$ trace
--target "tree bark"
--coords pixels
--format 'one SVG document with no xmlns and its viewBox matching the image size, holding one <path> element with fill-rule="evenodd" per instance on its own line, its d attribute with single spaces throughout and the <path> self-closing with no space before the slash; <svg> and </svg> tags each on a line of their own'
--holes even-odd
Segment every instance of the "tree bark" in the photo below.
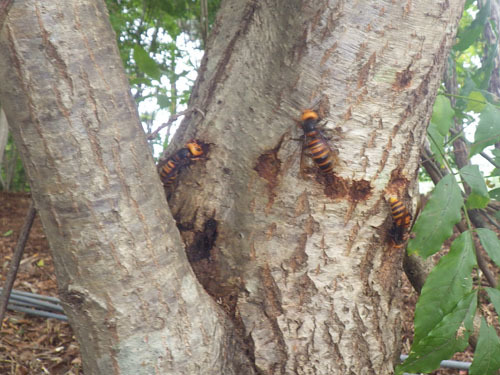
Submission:
<svg viewBox="0 0 500 375">
<path fill-rule="evenodd" d="M 362 2 L 324 1 L 254 1 L 228 0 L 222 3 L 190 104 L 205 112 L 205 118 L 186 118 L 173 143 L 179 147 L 189 138 L 202 139 L 210 148 L 207 163 L 198 163 L 188 172 L 181 174 L 170 203 L 195 271 L 207 291 L 219 301 L 243 332 L 258 369 L 264 374 L 391 374 L 399 351 L 400 336 L 399 287 L 403 253 L 392 246 L 387 233 L 391 225 L 386 195 L 398 195 L 409 207 L 414 196 L 420 152 L 436 92 L 465 1 Z M 315 104 L 331 137 L 328 143 L 338 150 L 339 163 L 330 182 L 310 163 L 301 169 L 302 132 L 297 126 L 301 111 Z"/>
<path fill-rule="evenodd" d="M 398 291 L 402 252 L 392 246 L 387 234 L 391 224 L 385 195 L 396 194 L 409 205 L 415 186 L 419 152 L 443 68 L 463 6 L 463 0 L 403 2 L 284 1 L 225 0 L 220 11 L 190 104 L 205 113 L 191 112 L 173 144 L 178 146 L 191 137 L 206 144 L 209 158 L 182 172 L 170 203 L 194 269 L 211 298 L 197 282 L 189 266 L 145 142 L 102 1 L 23 1 L 14 3 L 1 34 L 0 95 L 29 176 L 34 197 L 53 252 L 62 299 L 83 351 L 85 374 L 390 374 L 398 354 L 400 317 Z M 339 162 L 331 179 L 321 176 L 306 155 L 303 169 L 300 165 L 302 146 L 297 120 L 302 110 L 316 103 L 330 142 L 338 151 Z"/>
<path fill-rule="evenodd" d="M 60 293 L 66 312 L 81 346 L 85 374 L 253 374 L 253 367 L 240 347 L 231 322 L 199 285 L 187 261 L 179 235 L 171 216 L 138 118 L 103 0 L 38 1 L 18 0 L 12 7 L 0 35 L 0 97 L 29 178 L 33 196 L 52 250 Z"/>
</svg>

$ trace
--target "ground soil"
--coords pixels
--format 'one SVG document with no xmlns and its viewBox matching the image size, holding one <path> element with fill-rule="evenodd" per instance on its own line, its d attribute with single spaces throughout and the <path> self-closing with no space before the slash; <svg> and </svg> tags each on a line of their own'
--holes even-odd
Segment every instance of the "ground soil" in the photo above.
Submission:
<svg viewBox="0 0 500 375">
<path fill-rule="evenodd" d="M 0 374 L 23 375 L 53 374 L 58 375 L 83 375 L 79 347 L 68 323 L 59 320 L 42 318 L 8 310 L 0 332 Z M 57 297 L 57 286 L 48 244 L 38 216 L 30 233 L 14 288 L 20 290 Z M 3 284 L 16 241 L 28 210 L 30 199 L 29 194 L 19 193 L 0 193 L 0 272 L 0 284 Z M 402 328 L 403 352 L 409 353 L 413 329 L 413 310 L 418 296 L 404 276 L 402 282 L 403 301 L 404 305 L 403 314 L 404 323 Z M 453 359 L 471 361 L 470 349 L 469 352 L 457 354 Z M 461 374 L 456 370 L 439 370 L 432 374 Z"/>
</svg>

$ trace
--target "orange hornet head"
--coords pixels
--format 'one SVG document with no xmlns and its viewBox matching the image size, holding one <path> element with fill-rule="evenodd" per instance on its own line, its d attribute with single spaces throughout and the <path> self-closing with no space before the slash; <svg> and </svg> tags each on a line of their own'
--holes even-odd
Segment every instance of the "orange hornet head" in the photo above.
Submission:
<svg viewBox="0 0 500 375">
<path fill-rule="evenodd" d="M 301 117 L 301 121 L 303 122 L 307 120 L 317 120 L 319 116 L 318 115 L 315 111 L 307 109 L 303 111 Z"/>
<path fill-rule="evenodd" d="M 201 145 L 195 140 L 191 140 L 184 146 L 187 147 L 192 155 L 196 157 L 199 156 L 200 156 L 203 154 L 203 150 Z"/>
</svg>

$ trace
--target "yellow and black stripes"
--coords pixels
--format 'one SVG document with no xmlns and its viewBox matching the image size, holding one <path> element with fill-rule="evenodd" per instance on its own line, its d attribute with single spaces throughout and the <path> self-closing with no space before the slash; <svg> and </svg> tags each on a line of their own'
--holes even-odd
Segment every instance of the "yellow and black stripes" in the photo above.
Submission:
<svg viewBox="0 0 500 375">
<path fill-rule="evenodd" d="M 162 183 L 167 187 L 172 185 L 177 177 L 179 171 L 184 167 L 190 165 L 192 161 L 201 159 L 204 153 L 201 144 L 194 140 L 192 140 L 185 145 L 185 147 L 179 150 L 174 154 L 159 165 L 159 172 Z"/>
<path fill-rule="evenodd" d="M 304 110 L 301 117 L 302 125 L 301 123 L 306 139 L 306 146 L 310 153 L 313 160 L 319 168 L 322 173 L 327 174 L 332 172 L 336 163 L 336 159 L 328 144 L 316 126 L 319 120 L 319 116 L 315 111 L 309 110 Z"/>
<path fill-rule="evenodd" d="M 396 248 L 401 248 L 404 244 L 408 238 L 408 235 L 411 224 L 412 217 L 405 206 L 402 201 L 392 195 L 389 199 L 389 202 L 391 210 L 391 214 L 393 221 L 393 225 L 390 231 L 391 238 Z"/>
</svg>

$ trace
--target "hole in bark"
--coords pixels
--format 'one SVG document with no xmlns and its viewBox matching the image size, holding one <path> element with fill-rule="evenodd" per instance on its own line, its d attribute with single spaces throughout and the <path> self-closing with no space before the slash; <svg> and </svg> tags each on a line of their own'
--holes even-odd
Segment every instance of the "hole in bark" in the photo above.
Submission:
<svg viewBox="0 0 500 375">
<path fill-rule="evenodd" d="M 205 222 L 203 230 L 195 232 L 193 241 L 191 245 L 186 249 L 187 257 L 190 262 L 196 262 L 210 257 L 210 252 L 214 245 L 216 241 L 217 237 L 217 222 L 214 218 L 210 218 Z"/>
</svg>

